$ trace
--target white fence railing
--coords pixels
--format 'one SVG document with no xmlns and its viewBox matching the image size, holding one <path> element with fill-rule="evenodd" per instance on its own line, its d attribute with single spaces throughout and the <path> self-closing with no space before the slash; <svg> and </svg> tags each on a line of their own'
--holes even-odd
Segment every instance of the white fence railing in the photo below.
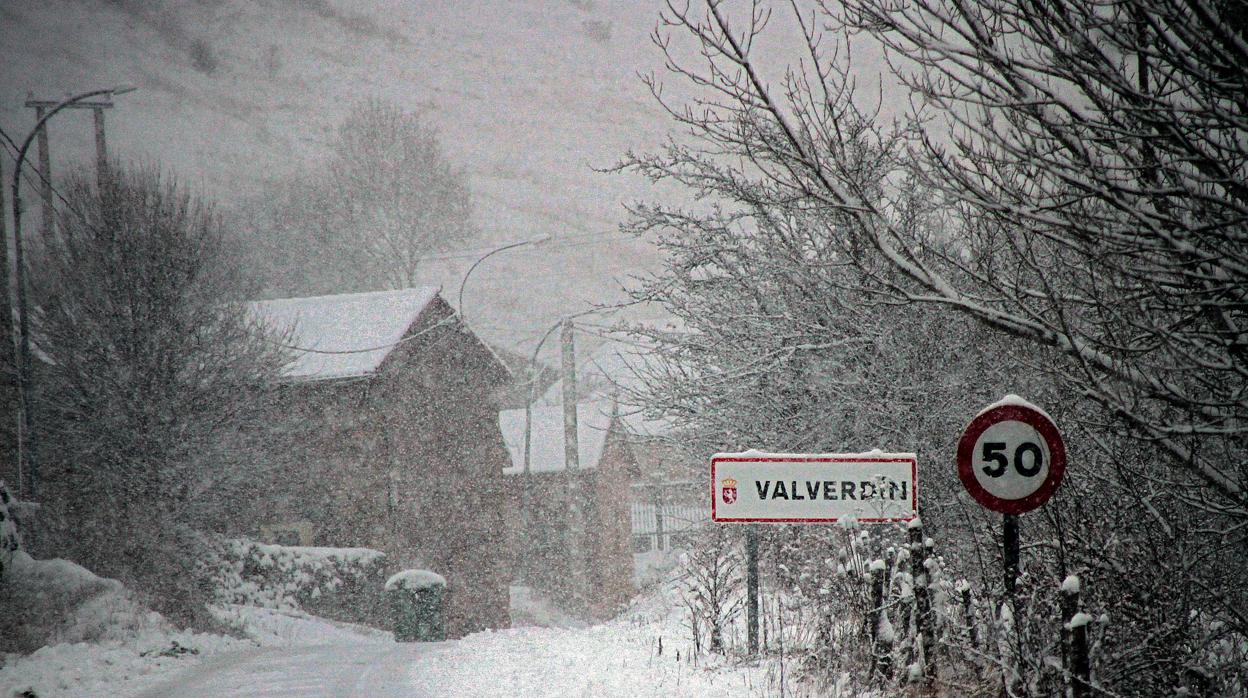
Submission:
<svg viewBox="0 0 1248 698">
<path fill-rule="evenodd" d="M 631 506 L 631 518 L 634 552 L 643 553 L 658 550 L 679 549 L 685 547 L 686 540 L 683 534 L 691 528 L 709 520 L 710 512 L 708 507 L 682 504 L 668 504 L 634 501 Z"/>
</svg>

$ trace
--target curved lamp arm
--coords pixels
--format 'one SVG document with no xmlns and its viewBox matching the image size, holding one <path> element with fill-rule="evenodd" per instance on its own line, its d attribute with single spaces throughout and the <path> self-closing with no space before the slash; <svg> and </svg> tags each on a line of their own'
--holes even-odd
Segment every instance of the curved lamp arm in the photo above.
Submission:
<svg viewBox="0 0 1248 698">
<path fill-rule="evenodd" d="M 462 323 L 467 327 L 467 322 L 463 302 L 465 286 L 472 273 L 481 263 L 494 254 L 510 249 L 527 245 L 534 245 L 542 243 L 551 238 L 549 234 L 543 233 L 526 240 L 510 243 L 491 250 L 476 260 L 469 268 L 462 279 L 458 292 L 457 309 Z"/>
</svg>

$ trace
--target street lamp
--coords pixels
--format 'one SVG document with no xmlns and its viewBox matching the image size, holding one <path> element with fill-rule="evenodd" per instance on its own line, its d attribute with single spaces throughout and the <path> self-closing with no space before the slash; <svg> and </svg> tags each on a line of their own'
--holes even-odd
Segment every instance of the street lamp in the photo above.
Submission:
<svg viewBox="0 0 1248 698">
<path fill-rule="evenodd" d="M 51 117 L 63 109 L 83 100 L 94 96 L 123 94 L 136 90 L 131 86 L 117 86 L 110 88 L 93 90 L 66 98 L 49 109 L 39 120 L 21 144 L 16 158 L 11 188 L 12 192 L 15 280 L 17 297 L 19 346 L 17 378 L 22 421 L 19 431 L 19 459 L 25 459 L 28 486 L 24 498 L 34 501 L 37 497 L 38 467 L 33 430 L 33 380 L 32 376 L 24 258 L 21 229 L 22 202 L 20 196 L 21 170 L 28 150 L 33 140 Z"/>
<path fill-rule="evenodd" d="M 527 479 L 531 472 L 532 406 L 536 399 L 537 382 L 543 372 L 539 368 L 530 379 L 529 391 L 525 403 L 525 410 L 523 476 Z M 538 356 L 546 341 L 554 331 L 562 326 L 567 319 L 562 318 L 546 330 L 539 341 L 534 351 L 529 364 L 530 370 L 537 365 Z"/>
<path fill-rule="evenodd" d="M 551 238 L 550 234 L 542 233 L 526 240 L 510 243 L 491 250 L 476 260 L 469 268 L 461 281 L 458 293 L 457 307 L 461 322 L 468 326 L 463 302 L 465 285 L 472 273 L 484 260 L 497 253 L 525 245 L 537 245 Z"/>
</svg>

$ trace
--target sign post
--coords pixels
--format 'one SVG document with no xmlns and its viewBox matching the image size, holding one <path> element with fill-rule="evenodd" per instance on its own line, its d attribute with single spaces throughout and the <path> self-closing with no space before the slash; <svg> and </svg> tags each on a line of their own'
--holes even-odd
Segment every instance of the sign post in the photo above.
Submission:
<svg viewBox="0 0 1248 698">
<path fill-rule="evenodd" d="M 1064 442 L 1054 422 L 1043 410 L 1014 395 L 1008 395 L 1000 401 L 985 408 L 970 421 L 959 441 L 957 451 L 958 476 L 970 495 L 985 508 L 1002 513 L 1002 543 L 1005 599 L 1014 610 L 1019 566 L 1019 515 L 1037 508 L 1048 501 L 1061 483 L 1065 471 L 1066 457 Z"/>
<path fill-rule="evenodd" d="M 749 653 L 756 654 L 758 650 L 758 523 L 832 523 L 849 520 L 865 523 L 908 523 L 917 517 L 917 459 L 913 453 L 886 453 L 879 451 L 857 454 L 783 454 L 749 451 L 742 453 L 717 454 L 711 460 L 711 500 L 712 520 L 718 523 L 746 523 L 747 585 L 747 639 Z"/>
<path fill-rule="evenodd" d="M 1062 481 L 1066 462 L 1064 441 L 1052 419 L 1037 407 L 1016 396 L 1011 395 L 981 411 L 967 426 L 958 442 L 957 461 L 959 478 L 972 497 L 984 507 L 1003 514 L 1003 553 L 1006 592 L 1011 598 L 1015 590 L 1018 568 L 1019 515 L 1039 507 L 1050 498 Z"/>
<path fill-rule="evenodd" d="M 750 654 L 758 653 L 759 627 L 759 583 L 758 560 L 758 525 L 748 525 L 746 533 L 747 581 L 747 649 Z"/>
</svg>

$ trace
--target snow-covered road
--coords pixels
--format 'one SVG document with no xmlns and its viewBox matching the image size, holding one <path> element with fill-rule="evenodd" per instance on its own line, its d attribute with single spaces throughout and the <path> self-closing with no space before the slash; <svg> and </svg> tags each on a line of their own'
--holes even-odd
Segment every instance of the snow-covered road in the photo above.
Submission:
<svg viewBox="0 0 1248 698">
<path fill-rule="evenodd" d="M 367 643 L 337 644 L 314 646 L 260 648 L 217 655 L 191 670 L 139 695 L 145 698 L 169 696 L 197 696 L 206 698 L 236 696 L 275 696 L 309 698 L 319 697 L 426 696 L 411 683 L 410 671 L 417 657 L 428 646 L 412 643 Z"/>
<path fill-rule="evenodd" d="M 790 683 L 782 692 L 783 666 L 769 660 L 758 663 L 695 652 L 672 587 L 641 596 L 628 611 L 612 621 L 587 627 L 521 627 L 476 633 L 460 639 L 434 643 L 395 643 L 390 632 L 317 618 L 298 612 L 235 606 L 221 608 L 222 618 L 246 632 L 250 640 L 153 628 L 123 639 L 51 645 L 27 656 L 9 656 L 0 669 L 0 697 L 31 690 L 41 698 L 96 696 L 260 696 L 267 697 L 354 696 L 462 698 L 664 697 L 699 698 L 763 698 L 783 694 L 791 696 L 827 695 L 827 691 L 802 691 Z M 520 623 L 534 614 L 517 613 Z"/>
</svg>

